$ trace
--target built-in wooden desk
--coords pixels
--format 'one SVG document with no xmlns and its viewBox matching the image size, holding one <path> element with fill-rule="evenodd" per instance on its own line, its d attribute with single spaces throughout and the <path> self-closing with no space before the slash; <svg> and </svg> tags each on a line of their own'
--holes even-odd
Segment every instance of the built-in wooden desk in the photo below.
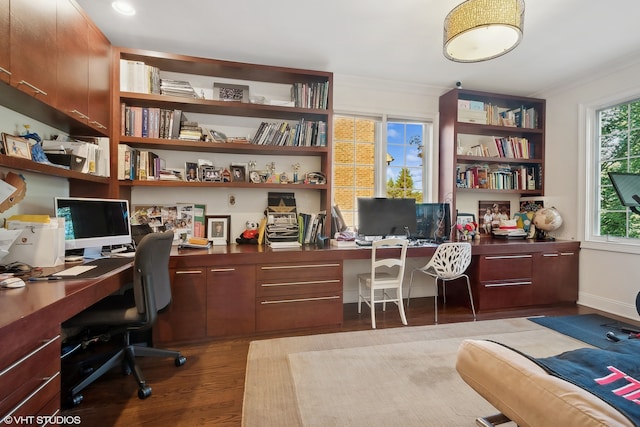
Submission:
<svg viewBox="0 0 640 427">
<path fill-rule="evenodd" d="M 61 323 L 132 281 L 132 268 L 129 264 L 97 278 L 92 279 L 27 282 L 26 287 L 13 289 L 0 289 L 0 343 L 2 347 L 0 360 L 0 420 L 10 415 L 21 416 L 55 415 L 60 409 L 60 379 Z"/>
<path fill-rule="evenodd" d="M 346 261 L 370 259 L 370 248 L 325 248 L 305 247 L 293 250 L 277 249 L 254 245 L 231 245 L 200 249 L 173 249 L 170 264 L 174 300 L 168 312 L 162 314 L 154 331 L 154 341 L 165 342 L 200 340 L 214 337 L 251 334 L 270 331 L 342 324 L 343 307 L 343 273 Z M 469 270 L 476 308 L 482 310 L 577 301 L 579 241 L 548 241 L 493 239 L 488 238 L 472 242 L 473 261 Z M 447 296 L 451 303 L 469 304 L 466 287 L 455 283 L 447 287 Z M 436 248 L 432 246 L 408 248 L 409 257 L 431 257 Z M 391 253 L 398 248 L 388 248 L 382 250 Z"/>
</svg>

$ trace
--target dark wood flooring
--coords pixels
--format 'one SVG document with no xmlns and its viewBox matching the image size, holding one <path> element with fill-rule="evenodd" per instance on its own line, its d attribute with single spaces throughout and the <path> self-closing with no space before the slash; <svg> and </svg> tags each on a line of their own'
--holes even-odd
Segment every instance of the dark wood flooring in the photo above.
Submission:
<svg viewBox="0 0 640 427">
<path fill-rule="evenodd" d="M 144 401 L 137 398 L 137 387 L 133 378 L 125 376 L 115 370 L 84 390 L 84 401 L 77 407 L 63 410 L 62 415 L 79 415 L 83 425 L 100 426 L 196 426 L 200 425 L 229 427 L 241 425 L 245 370 L 249 344 L 252 340 L 286 336 L 361 330 L 370 330 L 370 316 L 367 306 L 359 316 L 355 304 L 345 304 L 344 325 L 338 327 L 247 337 L 214 340 L 203 343 L 176 345 L 187 358 L 187 363 L 181 367 L 175 368 L 171 359 L 140 358 L 140 365 L 154 394 Z M 598 312 L 592 309 L 575 305 L 484 312 L 478 313 L 478 320 L 535 316 L 540 315 L 568 315 Z M 408 323 L 413 326 L 434 324 L 433 298 L 417 298 L 412 300 L 407 313 Z M 462 307 L 444 307 L 439 310 L 439 323 L 468 322 L 473 320 L 469 309 Z M 397 310 L 392 304 L 385 313 L 376 311 L 378 329 L 402 327 Z"/>
</svg>

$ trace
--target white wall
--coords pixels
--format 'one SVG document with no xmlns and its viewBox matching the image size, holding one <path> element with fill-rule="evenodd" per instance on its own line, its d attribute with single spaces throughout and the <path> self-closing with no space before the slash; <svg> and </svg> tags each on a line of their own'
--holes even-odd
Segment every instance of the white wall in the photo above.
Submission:
<svg viewBox="0 0 640 427">
<path fill-rule="evenodd" d="M 561 237 L 567 239 L 584 240 L 584 187 L 585 175 L 592 172 L 581 166 L 580 154 L 588 142 L 584 138 L 584 131 L 580 131 L 579 105 L 593 104 L 617 94 L 639 93 L 640 87 L 640 61 L 636 58 L 634 62 L 619 66 L 613 65 L 608 74 L 599 75 L 547 93 L 539 96 L 547 99 L 545 195 L 561 213 L 565 223 L 558 232 Z M 640 288 L 640 255 L 603 250 L 583 242 L 580 257 L 580 270 L 579 303 L 626 317 L 637 319 L 638 315 L 635 308 L 635 297 Z"/>
</svg>

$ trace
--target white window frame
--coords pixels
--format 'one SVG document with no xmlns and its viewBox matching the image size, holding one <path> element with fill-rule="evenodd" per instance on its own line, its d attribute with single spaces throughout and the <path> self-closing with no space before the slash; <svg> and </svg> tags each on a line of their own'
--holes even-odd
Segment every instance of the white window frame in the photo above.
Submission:
<svg viewBox="0 0 640 427">
<path fill-rule="evenodd" d="M 636 100 L 640 98 L 640 92 L 634 92 L 613 95 L 592 103 L 579 105 L 579 141 L 583 142 L 579 147 L 585 147 L 581 150 L 580 157 L 581 170 L 579 174 L 580 178 L 580 194 L 584 195 L 580 205 L 580 211 L 586 213 L 580 219 L 580 226 L 583 231 L 583 248 L 628 253 L 640 254 L 640 239 L 597 235 L 595 231 L 598 225 L 599 197 L 600 193 L 599 182 L 599 157 L 600 149 L 598 137 L 598 128 L 597 111 Z"/>
</svg>

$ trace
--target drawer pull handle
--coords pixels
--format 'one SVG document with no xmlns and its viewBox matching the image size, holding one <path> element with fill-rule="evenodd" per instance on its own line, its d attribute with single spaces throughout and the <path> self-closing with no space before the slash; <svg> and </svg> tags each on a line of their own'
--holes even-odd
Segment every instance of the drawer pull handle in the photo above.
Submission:
<svg viewBox="0 0 640 427">
<path fill-rule="evenodd" d="M 338 299 L 341 297 L 336 295 L 336 296 L 321 297 L 309 298 L 295 299 L 285 300 L 267 301 L 263 301 L 260 303 L 264 305 L 275 304 L 287 303 L 304 302 L 314 301 L 327 300 L 331 300 Z"/>
<path fill-rule="evenodd" d="M 329 280 L 307 281 L 293 282 L 271 283 L 264 283 L 260 285 L 263 287 L 271 287 L 286 286 L 303 285 L 322 284 L 335 283 L 339 283 L 341 279 L 327 279 Z"/>
<path fill-rule="evenodd" d="M 557 257 L 560 255 L 556 253 L 551 253 L 549 254 L 543 254 L 543 257 Z"/>
<path fill-rule="evenodd" d="M 499 259 L 507 259 L 526 258 L 532 258 L 532 255 L 528 254 L 526 255 L 512 255 L 492 256 L 487 256 L 484 258 L 488 260 Z"/>
<path fill-rule="evenodd" d="M 275 266 L 262 266 L 261 269 L 264 270 L 290 269 L 307 268 L 316 268 L 320 267 L 324 268 L 329 267 L 337 267 L 341 264 L 337 263 L 334 263 L 330 264 L 319 264 L 297 265 Z"/>
<path fill-rule="evenodd" d="M 4 375 L 8 372 L 22 363 L 31 357 L 51 344 L 57 341 L 60 337 L 60 334 L 50 339 L 44 341 L 42 345 L 35 349 L 18 360 L 0 372 L 0 377 Z"/>
<path fill-rule="evenodd" d="M 513 286 L 526 285 L 530 285 L 533 283 L 530 281 L 523 281 L 519 282 L 515 282 L 501 283 L 497 283 L 485 284 L 484 286 L 488 288 L 493 287 L 500 287 Z"/>
<path fill-rule="evenodd" d="M 176 271 L 175 274 L 199 274 L 203 272 L 200 270 L 182 270 L 180 271 Z"/>
<path fill-rule="evenodd" d="M 35 94 L 41 94 L 47 96 L 47 94 L 46 92 L 27 82 L 23 80 L 22 80 L 18 83 L 19 85 L 21 84 L 25 85 L 32 89 L 37 93 Z"/>
<path fill-rule="evenodd" d="M 214 272 L 232 272 L 236 270 L 235 268 L 219 268 L 217 269 L 212 269 L 209 271 Z"/>
<path fill-rule="evenodd" d="M 563 256 L 572 256 L 576 253 L 572 252 L 561 252 L 560 255 Z"/>
<path fill-rule="evenodd" d="M 43 379 L 44 382 L 33 391 L 26 397 L 21 401 L 8 413 L 3 416 L 3 419 L 10 417 L 15 413 L 31 399 L 36 395 L 58 376 L 60 375 L 60 372 L 56 372 L 55 374 L 50 377 L 44 378 Z"/>
<path fill-rule="evenodd" d="M 0 67 L 0 72 L 4 73 L 10 76 L 12 75 L 12 73 L 6 69 L 2 67 Z"/>
</svg>

